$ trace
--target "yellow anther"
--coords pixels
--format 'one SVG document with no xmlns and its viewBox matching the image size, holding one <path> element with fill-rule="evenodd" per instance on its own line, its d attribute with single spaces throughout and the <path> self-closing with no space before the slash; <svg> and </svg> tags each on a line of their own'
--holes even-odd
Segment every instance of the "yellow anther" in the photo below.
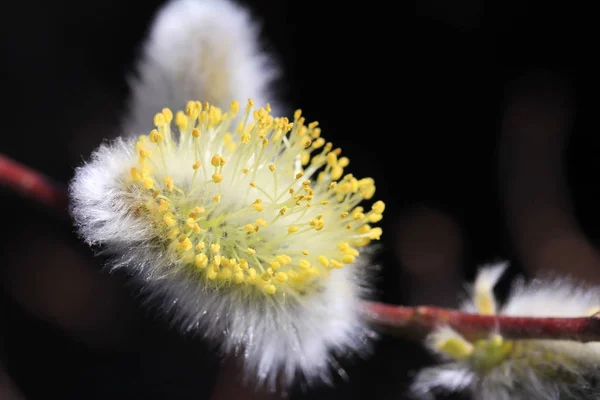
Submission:
<svg viewBox="0 0 600 400">
<path fill-rule="evenodd" d="M 168 210 L 169 209 L 169 205 L 167 201 L 163 199 L 161 199 L 159 200 L 159 204 L 158 211 L 160 212 L 164 212 Z"/>
<path fill-rule="evenodd" d="M 206 211 L 204 207 L 201 207 L 197 206 L 191 211 L 196 215 L 198 215 L 204 213 Z"/>
<path fill-rule="evenodd" d="M 247 270 L 249 266 L 249 265 L 246 259 L 240 259 L 239 261 L 239 265 L 242 270 Z"/>
<path fill-rule="evenodd" d="M 257 199 L 253 204 L 253 208 L 257 211 L 260 212 L 264 210 L 264 206 L 261 199 Z"/>
<path fill-rule="evenodd" d="M 230 110 L 235 114 L 239 111 L 239 105 L 238 101 L 235 100 L 231 102 L 230 106 Z"/>
<path fill-rule="evenodd" d="M 248 248 L 247 251 L 248 254 L 251 255 L 255 254 L 256 252 L 256 250 L 251 248 Z"/>
<path fill-rule="evenodd" d="M 300 154 L 300 156 L 301 164 L 305 166 L 306 165 L 309 163 L 310 159 L 310 154 L 306 151 L 302 151 Z"/>
<path fill-rule="evenodd" d="M 195 101 L 188 101 L 186 105 L 186 109 L 185 111 L 187 115 L 191 116 L 195 114 L 197 116 L 198 113 L 201 109 Z"/>
<path fill-rule="evenodd" d="M 132 167 L 130 171 L 130 174 L 133 180 L 137 182 L 138 181 L 142 180 L 142 174 L 136 167 Z"/>
<path fill-rule="evenodd" d="M 220 193 L 215 194 L 217 195 L 212 196 L 212 200 L 215 202 L 220 202 L 221 198 L 221 197 Z"/>
<path fill-rule="evenodd" d="M 239 284 L 241 284 L 244 280 L 244 275 L 242 271 L 238 271 L 234 273 L 233 278 L 234 283 Z"/>
<path fill-rule="evenodd" d="M 265 220 L 261 218 L 259 218 L 256 220 L 256 224 L 260 226 L 265 227 L 268 225 L 268 222 Z"/>
<path fill-rule="evenodd" d="M 365 234 L 370 232 L 371 228 L 368 224 L 366 224 L 357 229 L 357 232 L 361 234 Z"/>
<path fill-rule="evenodd" d="M 199 242 L 195 247 L 195 250 L 198 251 L 202 251 L 204 250 L 206 246 L 204 242 L 203 241 Z"/>
<path fill-rule="evenodd" d="M 271 261 L 269 264 L 272 269 L 275 270 L 281 268 L 282 264 L 277 261 Z"/>
<path fill-rule="evenodd" d="M 376 213 L 382 214 L 384 212 L 385 208 L 385 203 L 382 201 L 378 201 L 374 203 L 372 207 L 372 210 Z"/>
<path fill-rule="evenodd" d="M 318 258 L 319 263 L 323 266 L 326 267 L 328 267 L 330 264 L 329 260 L 326 256 L 322 255 L 321 254 Z"/>
<path fill-rule="evenodd" d="M 250 185 L 251 187 L 256 188 L 256 186 L 257 186 L 255 182 L 251 182 Z"/>
<path fill-rule="evenodd" d="M 168 108 L 163 108 L 162 110 L 162 114 L 164 118 L 166 123 L 168 124 L 172 121 L 173 117 L 173 115 L 172 111 Z"/>
<path fill-rule="evenodd" d="M 243 168 L 242 171 L 243 174 L 247 174 L 249 171 L 249 169 L 247 168 Z"/>
<path fill-rule="evenodd" d="M 380 238 L 382 234 L 383 233 L 381 228 L 377 227 L 375 228 L 373 228 L 370 230 L 369 237 L 374 240 L 380 240 Z"/>
<path fill-rule="evenodd" d="M 219 252 L 220 250 L 220 245 L 218 244 L 214 243 L 210 245 L 210 251 L 215 254 Z"/>
<path fill-rule="evenodd" d="M 220 161 L 221 159 L 220 155 L 214 155 L 211 159 L 211 163 L 214 167 L 218 167 L 220 165 Z"/>
<path fill-rule="evenodd" d="M 155 143 L 159 143 L 163 141 L 164 137 L 163 135 L 159 133 L 156 129 L 153 129 L 150 133 L 149 135 L 150 139 L 151 142 Z"/>
<path fill-rule="evenodd" d="M 343 242 L 339 244 L 338 247 L 339 250 L 344 251 L 348 250 L 350 247 L 350 246 L 347 242 Z"/>
<path fill-rule="evenodd" d="M 286 206 L 282 206 L 284 207 L 280 208 L 279 213 L 281 216 L 285 215 L 286 211 L 287 211 L 287 207 Z"/>
<path fill-rule="evenodd" d="M 309 123 L 308 126 L 309 129 L 313 129 L 317 127 L 319 124 L 318 120 L 313 122 Z"/>
<path fill-rule="evenodd" d="M 142 158 L 147 158 L 151 157 L 152 153 L 151 151 L 144 148 L 141 148 L 139 151 L 139 156 Z"/>
<path fill-rule="evenodd" d="M 247 232 L 252 233 L 257 231 L 256 226 L 251 224 L 246 224 L 244 228 Z"/>
<path fill-rule="evenodd" d="M 167 176 L 163 178 L 163 182 L 165 185 L 168 191 L 172 191 L 174 187 L 174 181 L 172 177 L 168 176 Z"/>
<path fill-rule="evenodd" d="M 468 358 L 473 354 L 474 348 L 472 344 L 461 338 L 454 337 L 445 340 L 435 345 L 439 350 L 449 355 L 453 358 L 457 360 L 462 360 Z"/>
<path fill-rule="evenodd" d="M 213 280 L 217 278 L 218 272 L 213 268 L 209 268 L 207 271 L 206 276 L 209 280 Z"/>
<path fill-rule="evenodd" d="M 157 113 L 154 117 L 154 125 L 160 128 L 164 126 L 166 121 L 165 120 L 165 116 L 161 113 Z"/>
<path fill-rule="evenodd" d="M 341 157 L 338 161 L 338 166 L 343 168 L 348 166 L 349 164 L 349 159 L 346 157 Z"/>
<path fill-rule="evenodd" d="M 348 249 L 344 251 L 344 253 L 352 256 L 356 257 L 360 254 L 358 250 L 353 248 L 348 248 Z"/>
<path fill-rule="evenodd" d="M 306 186 L 310 185 L 311 181 L 310 180 L 306 180 L 302 182 L 303 187 L 304 186 Z"/>
<path fill-rule="evenodd" d="M 295 175 L 295 179 L 299 179 L 303 177 L 304 175 L 304 173 L 300 172 Z"/>
<path fill-rule="evenodd" d="M 337 269 L 339 269 L 343 267 L 343 265 L 340 261 L 333 259 L 331 259 L 330 262 L 331 266 L 332 266 Z"/>
<path fill-rule="evenodd" d="M 275 277 L 276 280 L 282 283 L 287 281 L 288 279 L 288 275 L 284 272 L 278 272 Z"/>
<path fill-rule="evenodd" d="M 357 213 L 353 213 L 352 216 L 354 220 L 360 220 L 364 218 L 365 218 L 365 214 L 360 212 L 355 212 Z"/>
<path fill-rule="evenodd" d="M 275 170 L 275 166 L 274 164 L 270 164 L 268 167 L 271 172 L 274 172 Z"/>
<path fill-rule="evenodd" d="M 264 294 L 265 293 L 271 295 L 275 293 L 276 292 L 276 288 L 275 286 L 271 284 L 268 284 L 263 287 Z"/>
<path fill-rule="evenodd" d="M 301 116 L 302 115 L 302 111 L 301 109 L 297 109 L 294 113 L 294 120 L 298 120 Z"/>
<path fill-rule="evenodd" d="M 221 262 L 221 256 L 217 254 L 215 254 L 214 256 L 213 254 L 212 264 L 216 267 L 220 266 Z"/>
<path fill-rule="evenodd" d="M 174 240 L 178 237 L 180 233 L 180 229 L 178 227 L 174 227 L 176 228 L 171 229 L 167 235 L 167 236 L 170 240 Z"/>
<path fill-rule="evenodd" d="M 305 249 L 300 251 L 302 252 L 301 253 L 304 255 L 308 255 L 309 253 L 309 251 Z"/>
<path fill-rule="evenodd" d="M 325 140 L 322 138 L 318 138 L 318 139 L 314 141 L 312 145 L 313 147 L 313 148 L 317 149 L 321 147 L 325 144 Z"/>
<path fill-rule="evenodd" d="M 288 265 L 292 261 L 291 257 L 290 257 L 286 255 L 278 255 L 277 257 L 276 255 L 276 260 L 282 265 Z"/>
<path fill-rule="evenodd" d="M 180 250 L 185 251 L 187 251 L 191 249 L 193 245 L 190 239 L 186 237 L 183 241 L 180 241 L 179 246 L 178 246 Z"/>
<path fill-rule="evenodd" d="M 152 189 L 154 186 L 154 181 L 150 178 L 144 178 L 142 182 L 144 187 L 147 189 Z"/>
<path fill-rule="evenodd" d="M 230 268 L 224 268 L 223 271 L 222 269 L 218 275 L 218 278 L 222 280 L 230 280 L 232 276 L 232 272 Z"/>
<path fill-rule="evenodd" d="M 175 119 L 175 123 L 178 128 L 182 131 L 184 131 L 187 127 L 188 122 L 188 118 L 186 116 L 183 112 L 180 111 L 176 113 Z"/>
<path fill-rule="evenodd" d="M 193 229 L 196 224 L 195 220 L 192 218 L 188 218 L 186 221 L 186 227 L 190 229 Z"/>
<path fill-rule="evenodd" d="M 345 254 L 342 258 L 342 263 L 345 264 L 350 264 L 354 263 L 355 259 L 355 257 L 349 254 Z"/>
<path fill-rule="evenodd" d="M 343 174 L 343 168 L 338 165 L 337 165 L 333 167 L 332 166 L 331 176 L 333 180 L 337 180 L 341 178 Z"/>
<path fill-rule="evenodd" d="M 337 165 L 337 157 L 335 153 L 331 152 L 327 154 L 327 161 L 329 165 L 333 166 Z"/>
<path fill-rule="evenodd" d="M 228 267 L 230 266 L 229 259 L 225 258 L 227 257 L 222 257 L 221 260 L 221 264 L 219 264 L 223 267 Z"/>
<path fill-rule="evenodd" d="M 378 213 L 371 213 L 368 218 L 369 222 L 375 223 L 380 221 L 383 217 L 382 214 Z"/>
<path fill-rule="evenodd" d="M 292 226 L 288 227 L 288 233 L 293 233 L 298 231 L 299 229 L 299 227 L 297 226 Z"/>
<path fill-rule="evenodd" d="M 299 262 L 299 267 L 304 270 L 308 270 L 311 266 L 310 262 L 309 261 L 305 259 L 301 259 Z"/>
<path fill-rule="evenodd" d="M 349 214 L 348 212 L 342 212 L 340 215 L 340 216 L 342 219 L 347 217 Z"/>
<path fill-rule="evenodd" d="M 220 183 L 223 179 L 222 175 L 220 174 L 213 174 L 212 177 L 213 182 L 218 183 Z"/>
<path fill-rule="evenodd" d="M 203 253 L 201 253 L 195 256 L 195 265 L 199 268 L 204 268 L 207 266 L 208 262 L 208 257 Z"/>
<path fill-rule="evenodd" d="M 196 161 L 192 166 L 193 169 L 196 170 L 201 167 L 202 163 L 200 161 Z"/>
<path fill-rule="evenodd" d="M 201 132 L 199 128 L 194 128 L 192 131 L 192 136 L 195 138 L 199 138 L 201 136 Z"/>
<path fill-rule="evenodd" d="M 322 205 L 325 205 L 329 204 L 329 201 L 325 200 L 323 200 L 319 203 Z"/>
</svg>

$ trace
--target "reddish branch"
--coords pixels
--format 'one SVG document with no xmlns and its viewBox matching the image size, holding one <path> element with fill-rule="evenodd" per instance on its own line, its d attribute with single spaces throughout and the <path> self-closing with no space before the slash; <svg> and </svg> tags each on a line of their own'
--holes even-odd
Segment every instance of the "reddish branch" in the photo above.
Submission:
<svg viewBox="0 0 600 400">
<path fill-rule="evenodd" d="M 561 339 L 585 342 L 590 341 L 600 341 L 600 318 L 596 315 L 589 317 L 565 318 L 545 318 L 525 317 L 491 316 L 465 313 L 457 310 L 426 306 L 412 307 L 405 307 L 373 302 L 364 302 L 366 320 L 381 330 L 394 335 L 421 339 L 437 326 L 444 325 L 450 326 L 468 339 L 477 339 L 487 336 L 492 332 L 500 332 L 505 338 L 520 339 Z"/>
<path fill-rule="evenodd" d="M 22 195 L 31 199 L 47 207 L 52 211 L 65 212 L 68 204 L 68 197 L 65 188 L 44 175 L 5 156 L 0 153 L 0 185 L 5 185 Z"/>
<path fill-rule="evenodd" d="M 563 339 L 581 341 L 600 341 L 600 316 L 574 318 L 547 318 L 488 316 L 465 313 L 456 310 L 425 306 L 415 307 L 406 307 L 366 301 L 363 305 L 365 318 L 379 330 L 403 337 L 421 339 L 439 325 L 449 325 L 470 340 L 486 336 L 493 331 L 497 331 L 507 338 Z M 68 197 L 65 188 L 35 170 L 20 164 L 0 154 L 0 183 L 41 204 L 50 210 L 65 213 L 67 212 Z"/>
</svg>

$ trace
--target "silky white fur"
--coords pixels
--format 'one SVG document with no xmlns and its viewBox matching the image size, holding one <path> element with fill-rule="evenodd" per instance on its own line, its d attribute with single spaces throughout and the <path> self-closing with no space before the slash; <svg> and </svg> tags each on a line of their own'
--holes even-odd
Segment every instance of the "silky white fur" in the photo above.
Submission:
<svg viewBox="0 0 600 400">
<path fill-rule="evenodd" d="M 271 57 L 261 51 L 259 44 L 259 29 L 248 10 L 233 1 L 225 0 L 172 0 L 157 11 L 136 70 L 136 75 L 131 78 L 131 93 L 128 110 L 123 125 L 123 131 L 130 136 L 146 133 L 153 128 L 152 120 L 155 113 L 165 106 L 175 110 L 184 109 L 187 101 L 197 99 L 226 109 L 234 99 L 243 102 L 252 97 L 258 105 L 270 102 L 275 115 L 280 113 L 280 108 L 274 101 L 270 86 L 278 76 L 278 70 Z"/>
<path fill-rule="evenodd" d="M 492 400 L 527 400 L 591 399 L 600 397 L 600 388 L 593 379 L 600 373 L 600 342 L 585 343 L 563 340 L 521 340 L 526 349 L 523 354 L 513 357 L 509 356 L 505 361 L 484 375 L 478 374 L 467 361 L 453 361 L 425 369 L 420 372 L 412 387 L 413 392 L 418 399 L 434 399 L 434 393 L 469 392 L 473 399 Z M 521 280 L 514 284 L 510 295 L 498 314 L 514 316 L 559 317 L 579 317 L 588 316 L 595 312 L 600 304 L 600 288 L 586 286 L 566 278 L 553 278 L 544 280 L 538 279 L 526 284 Z M 491 284 L 490 289 L 496 284 L 507 264 L 497 264 L 484 267 L 479 273 L 474 286 Z M 442 327 L 428 338 L 429 347 L 445 361 L 449 357 L 440 353 L 433 344 L 438 340 L 452 336 L 461 337 L 449 327 Z M 541 368 L 571 372 L 572 382 L 546 376 L 539 372 Z M 469 301 L 463 305 L 463 311 L 475 312 L 476 308 L 473 302 Z"/>
<path fill-rule="evenodd" d="M 127 171 L 133 157 L 134 141 L 119 139 L 112 143 L 103 144 L 91 157 L 91 161 L 78 168 L 70 187 L 73 215 L 83 238 L 91 245 L 101 245 L 104 252 L 111 257 L 109 264 L 112 268 L 126 268 L 141 280 L 151 303 L 171 315 L 181 330 L 201 335 L 213 341 L 226 354 L 241 355 L 248 381 L 273 387 L 280 379 L 290 385 L 299 374 L 309 382 L 330 381 L 331 364 L 336 365 L 335 356 L 363 355 L 368 349 L 373 332 L 368 329 L 360 317 L 360 298 L 366 294 L 367 280 L 365 267 L 358 263 L 333 271 L 317 292 L 303 296 L 288 296 L 283 303 L 264 296 L 249 296 L 242 290 L 212 290 L 199 285 L 180 270 L 166 274 L 173 260 L 156 241 L 147 225 L 131 217 L 129 193 L 123 183 L 123 171 Z"/>
</svg>

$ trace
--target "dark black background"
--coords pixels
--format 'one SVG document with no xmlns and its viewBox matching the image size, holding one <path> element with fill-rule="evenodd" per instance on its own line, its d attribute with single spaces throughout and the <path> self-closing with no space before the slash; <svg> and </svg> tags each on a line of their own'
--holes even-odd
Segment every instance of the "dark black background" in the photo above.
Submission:
<svg viewBox="0 0 600 400">
<path fill-rule="evenodd" d="M 246 0 L 263 26 L 265 45 L 283 66 L 284 76 L 276 87 L 282 100 L 294 108 L 301 107 L 309 120 L 319 120 L 325 136 L 341 146 L 352 161 L 352 172 L 358 176 L 371 176 L 377 181 L 378 197 L 388 204 L 384 221 L 384 250 L 377 259 L 383 267 L 377 285 L 380 299 L 400 304 L 405 300 L 400 289 L 401 270 L 392 252 L 395 220 L 405 207 L 422 202 L 436 205 L 458 218 L 465 227 L 471 250 L 465 275 L 472 276 L 475 265 L 499 257 L 510 257 L 497 187 L 497 137 L 507 84 L 532 67 L 546 67 L 573 79 L 577 95 L 577 121 L 569 152 L 569 173 L 576 209 L 586 232 L 596 238 L 598 222 L 597 105 L 597 32 L 593 11 L 589 9 L 529 1 L 484 2 L 476 0 L 453 2 L 417 1 L 415 9 L 401 2 L 352 2 Z M 31 0 L 2 5 L 0 31 L 3 111 L 0 128 L 0 151 L 65 183 L 72 177 L 73 168 L 106 136 L 111 136 L 128 92 L 125 80 L 160 1 L 45 1 Z M 29 314 L 9 295 L 4 295 L 0 325 L 4 341 L 4 366 L 29 398 L 96 399 L 205 399 L 214 380 L 217 362 L 196 340 L 180 338 L 149 316 L 153 337 L 144 353 L 96 349 L 78 342 L 46 322 Z M 361 398 L 402 398 L 411 372 L 427 359 L 425 353 L 414 345 L 383 337 L 372 360 L 348 366 L 351 383 L 339 382 L 336 390 L 318 389 L 308 397 L 356 399 Z M 2 238 L 27 228 L 27 217 L 44 215 L 11 194 L 2 192 Z M 71 227 L 55 226 L 56 235 L 70 235 Z M 4 246 L 2 258 L 9 257 L 10 249 Z"/>
</svg>

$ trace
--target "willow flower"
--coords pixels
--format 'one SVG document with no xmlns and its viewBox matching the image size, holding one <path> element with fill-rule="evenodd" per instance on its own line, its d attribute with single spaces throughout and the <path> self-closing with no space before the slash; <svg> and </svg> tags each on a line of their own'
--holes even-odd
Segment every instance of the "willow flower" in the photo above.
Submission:
<svg viewBox="0 0 600 400">
<path fill-rule="evenodd" d="M 263 51 L 260 39 L 260 27 L 247 8 L 234 1 L 224 0 L 171 0 L 159 9 L 153 18 L 147 38 L 143 42 L 134 72 L 128 80 L 131 91 L 126 114 L 122 123 L 124 133 L 137 135 L 151 131 L 153 115 L 165 106 L 173 110 L 185 108 L 187 101 L 191 99 L 199 99 L 225 109 L 233 100 L 245 100 L 251 97 L 262 106 L 269 101 L 275 113 L 282 113 L 281 106 L 275 101 L 271 86 L 281 74 L 272 56 Z"/>
<path fill-rule="evenodd" d="M 317 122 L 306 123 L 299 109 L 292 120 L 272 117 L 269 105 L 257 110 L 250 99 L 242 111 L 235 100 L 227 111 L 198 101 L 190 101 L 184 110 L 174 114 L 167 107 L 154 116 L 155 129 L 134 139 L 121 139 L 102 145 L 85 165 L 78 168 L 70 189 L 73 213 L 81 234 L 90 245 L 100 245 L 112 258 L 109 264 L 114 268 L 125 268 L 136 273 L 166 311 L 171 312 L 183 332 L 195 332 L 219 344 L 224 353 L 242 355 L 247 376 L 259 383 L 275 384 L 279 378 L 290 384 L 298 373 L 310 381 L 328 378 L 337 356 L 365 351 L 372 334 L 360 317 L 360 300 L 367 290 L 367 269 L 358 261 L 365 247 L 382 235 L 381 228 L 371 226 L 381 220 L 385 205 L 380 201 L 373 202 L 369 209 L 359 204 L 364 200 L 371 200 L 376 190 L 372 178 L 359 179 L 345 172 L 349 162 L 333 144 L 323 139 Z"/>
<path fill-rule="evenodd" d="M 538 400 L 582 399 L 599 398 L 600 390 L 596 381 L 600 363 L 600 342 L 585 343 L 567 340 L 545 340 L 534 339 L 512 340 L 503 338 L 502 332 L 490 332 L 488 338 L 471 342 L 449 327 L 443 326 L 428 337 L 429 348 L 446 363 L 421 370 L 412 388 L 418 398 L 432 398 L 437 392 L 468 392 L 476 399 L 491 400 L 525 399 Z M 520 280 L 514 284 L 505 305 L 501 306 L 494 295 L 493 288 L 505 270 L 507 264 L 498 264 L 481 269 L 472 288 L 472 298 L 462 306 L 465 311 L 488 315 L 544 317 L 580 317 L 593 315 L 600 310 L 600 288 L 588 287 L 565 278 L 537 279 L 527 284 Z"/>
</svg>

